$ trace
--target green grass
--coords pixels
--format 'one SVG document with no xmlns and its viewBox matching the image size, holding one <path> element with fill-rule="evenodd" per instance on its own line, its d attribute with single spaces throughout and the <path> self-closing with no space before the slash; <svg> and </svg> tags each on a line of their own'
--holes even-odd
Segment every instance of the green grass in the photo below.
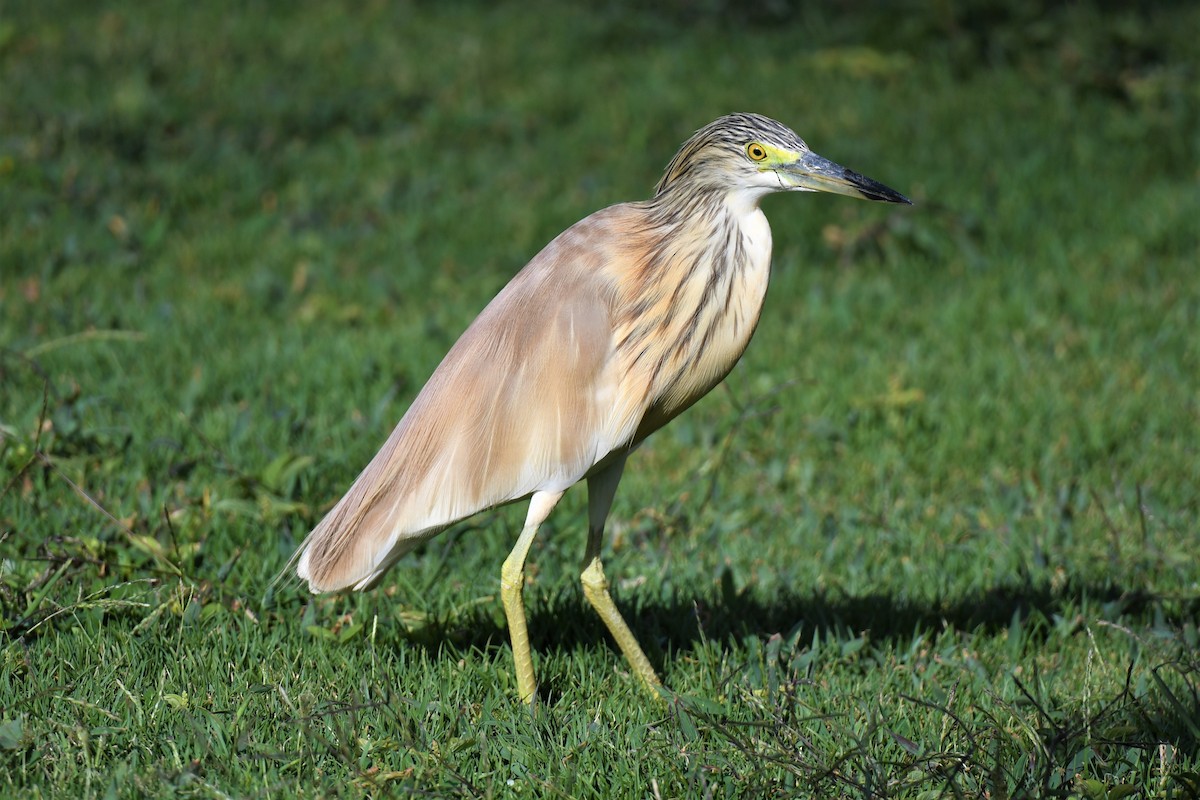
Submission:
<svg viewBox="0 0 1200 800">
<path fill-rule="evenodd" d="M 620 1 L 592 12 L 477 4 L 0 3 L 0 795 L 27 797 L 450 795 L 476 797 L 1195 797 L 1200 795 L 1200 436 L 1200 74 L 1195 6 L 1152 5 L 1137 13 L 1086 3 L 1061 11 L 983 1 L 965 6 L 766 4 L 743 18 L 735 5 L 670 3 L 652 14 Z M 517 269 L 557 232 L 598 207 L 647 195 L 673 151 L 693 129 L 730 110 L 759 110 L 795 127 L 818 152 L 908 194 L 917 205 L 899 210 L 828 196 L 779 196 L 766 202 L 776 244 L 771 294 L 755 342 L 728 382 L 633 456 L 611 518 L 605 565 L 618 600 L 674 695 L 662 706 L 643 696 L 577 588 L 585 493 L 572 490 L 534 544 L 527 597 L 543 699 L 536 719 L 518 703 L 496 586 L 523 510 L 489 512 L 408 556 L 373 594 L 312 598 L 293 582 L 269 587 L 297 543 L 365 464 L 459 332 Z"/>
</svg>

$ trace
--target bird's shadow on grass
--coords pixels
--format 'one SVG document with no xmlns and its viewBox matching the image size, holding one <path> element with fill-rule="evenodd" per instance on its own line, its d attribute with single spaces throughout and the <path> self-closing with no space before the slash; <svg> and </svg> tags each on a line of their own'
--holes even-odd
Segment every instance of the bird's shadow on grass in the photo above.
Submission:
<svg viewBox="0 0 1200 800">
<path fill-rule="evenodd" d="M 1036 647 L 1056 635 L 1083 635 L 1080 607 L 1103 608 L 1103 618 L 1155 616 L 1157 626 L 1179 627 L 1200 615 L 1200 597 L 1174 601 L 1171 614 L 1165 614 L 1161 597 L 1112 585 L 1070 585 L 1059 587 L 1001 586 L 943 603 L 915 603 L 879 593 L 838 597 L 817 593 L 777 593 L 766 599 L 749 591 L 737 592 L 732 589 L 704 597 L 677 592 L 665 599 L 641 599 L 636 594 L 614 592 L 619 608 L 661 675 L 670 661 L 706 642 L 726 643 L 799 631 L 798 648 L 820 636 L 822 641 L 850 639 L 862 635 L 872 643 L 893 642 L 908 645 L 915 637 L 948 630 L 993 635 L 1017 625 Z M 1168 740 L 1189 751 L 1200 746 L 1200 737 L 1192 720 L 1200 719 L 1199 666 L 1194 660 L 1185 665 L 1172 665 L 1189 691 L 1172 695 L 1160 691 L 1135 698 L 1128 685 L 1106 705 L 1131 726 L 1130 745 L 1147 747 Z M 533 590 L 526 593 L 531 644 L 537 653 L 603 647 L 613 649 L 614 663 L 621 658 L 606 629 L 574 585 L 540 597 Z M 507 648 L 509 635 L 490 609 L 478 607 L 441 621 L 413 636 L 395 629 L 393 636 L 437 653 L 449 648 L 457 659 L 463 648 L 490 651 Z M 548 671 L 540 675 L 543 698 L 552 702 L 563 693 L 562 678 Z M 1078 723 L 1090 730 L 1091 721 Z M 1048 730 L 1057 727 L 1047 718 Z"/>
<path fill-rule="evenodd" d="M 717 596 L 675 592 L 666 599 L 644 599 L 630 593 L 613 592 L 617 605 L 658 669 L 677 653 L 690 651 L 701 641 L 737 641 L 752 637 L 765 638 L 804 627 L 808 639 L 864 634 L 873 642 L 911 640 L 916 634 L 952 629 L 992 634 L 1033 617 L 1069 626 L 1082 603 L 1114 607 L 1107 615 L 1142 615 L 1160 600 L 1153 594 L 1115 586 L 1071 585 L 1065 587 L 1001 586 L 948 602 L 916 603 L 880 593 L 838 597 L 820 593 L 776 593 L 768 601 L 750 591 L 725 590 Z M 531 645 L 539 651 L 566 650 L 610 644 L 609 632 L 573 585 L 538 598 L 535 591 L 525 592 Z M 397 635 L 436 652 L 448 645 L 485 649 L 507 645 L 509 635 L 490 608 L 475 606 L 469 611 L 439 621 L 416 636 Z M 1200 598 L 1183 602 L 1177 616 L 1191 619 L 1200 613 Z"/>
</svg>

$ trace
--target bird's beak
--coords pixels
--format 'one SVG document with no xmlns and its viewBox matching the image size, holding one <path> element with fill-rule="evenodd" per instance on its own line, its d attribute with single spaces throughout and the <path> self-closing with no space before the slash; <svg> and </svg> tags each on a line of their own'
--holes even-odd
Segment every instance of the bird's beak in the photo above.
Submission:
<svg viewBox="0 0 1200 800">
<path fill-rule="evenodd" d="M 878 182 L 850 170 L 810 151 L 797 160 L 777 167 L 776 171 L 790 189 L 801 191 L 823 191 L 884 202 L 907 204 L 911 205 L 911 201 L 896 191 Z"/>
</svg>

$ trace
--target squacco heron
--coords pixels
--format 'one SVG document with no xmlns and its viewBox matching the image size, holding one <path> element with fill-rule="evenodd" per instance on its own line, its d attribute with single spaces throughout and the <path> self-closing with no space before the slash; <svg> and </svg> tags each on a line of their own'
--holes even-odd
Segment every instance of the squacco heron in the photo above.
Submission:
<svg viewBox="0 0 1200 800">
<path fill-rule="evenodd" d="M 657 693 L 659 678 L 610 596 L 600 556 L 605 522 L 628 456 L 646 438 L 705 395 L 728 374 L 746 348 L 757 323 L 768 282 L 772 236 L 759 202 L 771 192 L 824 191 L 892 203 L 910 202 L 896 191 L 814 154 L 794 132 L 774 120 L 754 114 L 732 114 L 697 131 L 671 160 L 650 201 L 617 204 L 588 216 L 555 238 L 499 292 L 455 343 L 374 458 L 296 552 L 296 571 L 313 592 L 370 588 L 402 555 L 455 523 L 486 509 L 529 498 L 524 526 L 501 570 L 501 597 L 508 622 L 519 696 L 533 703 L 536 687 L 523 602 L 524 564 L 537 531 L 568 488 L 586 478 L 588 489 L 588 533 L 581 577 L 584 596 L 604 622 L 642 684 Z"/>
</svg>

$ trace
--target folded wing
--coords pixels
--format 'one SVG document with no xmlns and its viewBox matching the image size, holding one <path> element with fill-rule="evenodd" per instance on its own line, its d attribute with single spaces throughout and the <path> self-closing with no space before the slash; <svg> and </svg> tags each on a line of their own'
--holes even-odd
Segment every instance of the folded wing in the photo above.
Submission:
<svg viewBox="0 0 1200 800">
<path fill-rule="evenodd" d="M 603 234 L 605 212 L 599 212 L 560 235 L 497 295 L 451 349 L 376 456 L 300 548 L 296 573 L 316 591 L 369 587 L 403 554 L 458 520 L 542 490 L 564 489 L 581 479 L 614 448 L 627 444 L 637 423 L 628 412 L 613 414 L 617 372 L 613 359 L 612 259 L 622 257 L 599 244 L 612 239 Z"/>
</svg>

